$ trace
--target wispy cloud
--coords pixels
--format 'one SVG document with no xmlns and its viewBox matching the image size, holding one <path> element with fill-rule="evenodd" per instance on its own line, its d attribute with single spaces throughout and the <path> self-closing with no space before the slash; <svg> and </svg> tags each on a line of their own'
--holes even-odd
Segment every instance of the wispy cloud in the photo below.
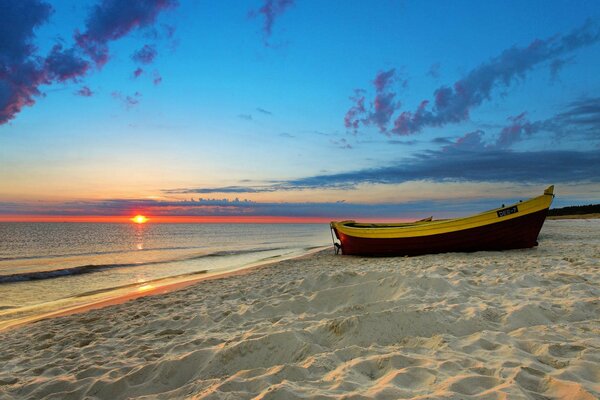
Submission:
<svg viewBox="0 0 600 400">
<path fill-rule="evenodd" d="M 78 90 L 74 93 L 76 94 L 83 97 L 89 97 L 93 96 L 93 92 L 92 91 L 89 87 L 85 86 L 83 86 Z"/>
<path fill-rule="evenodd" d="M 345 149 L 352 149 L 353 147 L 348 141 L 348 140 L 344 138 L 340 138 L 342 139 L 331 140 L 331 143 L 340 148 Z"/>
<path fill-rule="evenodd" d="M 153 83 L 155 86 L 160 84 L 160 82 L 161 84 L 163 79 L 162 77 L 158 71 L 154 71 L 153 76 Z"/>
<path fill-rule="evenodd" d="M 592 98 L 585 98 L 570 103 L 568 109 L 556 116 L 555 120 L 559 121 L 563 124 L 573 125 L 580 129 L 583 128 L 590 128 L 598 132 L 600 132 L 600 97 L 594 97 Z M 600 139 L 600 134 L 596 137 Z"/>
<path fill-rule="evenodd" d="M 147 44 L 145 44 L 142 48 L 133 53 L 132 60 L 138 63 L 143 64 L 151 64 L 154 60 L 157 55 L 157 51 L 155 46 Z"/>
<path fill-rule="evenodd" d="M 395 100 L 396 94 L 393 90 L 392 85 L 399 79 L 394 68 L 389 70 L 380 72 L 374 77 L 373 84 L 375 91 L 375 96 L 368 109 L 365 104 L 365 97 L 366 91 L 359 89 L 355 89 L 355 95 L 350 98 L 354 104 L 347 112 L 344 118 L 344 124 L 346 128 L 351 129 L 355 132 L 362 126 L 376 126 L 380 132 L 386 132 L 388 128 L 389 122 L 396 110 L 400 108 L 401 104 Z M 408 83 L 405 79 L 400 82 L 403 87 L 407 87 Z"/>
<path fill-rule="evenodd" d="M 395 110 L 399 108 L 400 102 L 394 103 L 396 93 L 386 85 L 393 76 L 394 69 L 378 75 L 375 81 L 376 95 L 372 111 L 367 110 L 365 103 L 365 91 L 356 91 L 352 99 L 353 105 L 346 114 L 344 121 L 346 128 L 357 130 L 360 126 L 376 125 L 381 132 L 388 132 L 399 135 L 408 135 L 417 133 L 427 127 L 439 127 L 468 120 L 473 109 L 492 99 L 495 88 L 509 88 L 515 81 L 525 78 L 532 69 L 540 65 L 548 65 L 554 77 L 571 58 L 564 58 L 577 49 L 597 43 L 600 39 L 600 29 L 596 20 L 590 20 L 566 35 L 556 35 L 546 39 L 536 39 L 525 47 L 511 47 L 495 57 L 473 69 L 451 86 L 441 86 L 434 91 L 432 99 L 423 99 L 414 111 L 403 111 L 395 118 L 391 127 L 388 124 Z M 440 68 L 433 65 L 428 74 L 435 76 Z"/>
<path fill-rule="evenodd" d="M 256 111 L 257 111 L 263 114 L 268 115 L 272 115 L 272 112 L 262 108 L 258 107 L 257 106 Z"/>
<path fill-rule="evenodd" d="M 270 46 L 269 42 L 270 40 L 275 22 L 287 9 L 294 5 L 295 0 L 264 0 L 262 6 L 256 10 L 252 10 L 248 13 L 250 17 L 254 17 L 261 16 L 264 20 L 262 30 L 263 31 L 264 43 L 266 46 Z"/>
<path fill-rule="evenodd" d="M 600 30 L 596 22 L 591 20 L 566 35 L 556 35 L 544 40 L 537 39 L 525 47 L 513 47 L 502 52 L 499 56 L 495 57 L 472 70 L 463 78 L 454 83 L 452 87 L 444 86 L 439 87 L 434 93 L 433 107 L 429 108 L 430 100 L 423 100 L 417 109 L 413 112 L 404 111 L 396 118 L 392 132 L 401 135 L 407 135 L 416 133 L 429 126 L 438 127 L 467 120 L 472 109 L 491 99 L 493 90 L 497 87 L 508 87 L 516 80 L 524 77 L 536 66 L 549 61 L 555 61 L 577 49 L 596 43 L 600 40 Z"/>
<path fill-rule="evenodd" d="M 130 95 L 125 95 L 118 91 L 115 91 L 111 93 L 111 94 L 113 98 L 118 100 L 124 104 L 125 105 L 127 109 L 129 109 L 136 106 L 140 103 L 142 97 L 141 93 L 136 91 L 134 94 Z"/>
<path fill-rule="evenodd" d="M 552 136 L 555 141 L 560 142 L 564 139 L 571 141 L 580 140 L 588 141 L 589 145 L 600 144 L 600 98 L 585 98 L 567 104 L 565 110 L 545 120 L 530 121 L 526 112 L 507 118 L 508 124 L 501 128 L 500 131 L 488 137 L 489 141 L 483 142 L 484 130 L 479 130 L 468 133 L 455 141 L 445 143 L 451 146 L 483 150 L 506 149 L 512 148 L 516 144 L 530 138 L 539 133 L 544 133 Z"/>
<path fill-rule="evenodd" d="M 170 189 L 166 189 L 162 191 L 165 194 L 200 194 L 223 193 L 254 193 L 273 192 L 279 189 L 275 186 L 271 185 L 258 185 L 256 186 L 231 186 L 211 187 L 189 188 Z"/>
<path fill-rule="evenodd" d="M 427 73 L 428 76 L 432 76 L 431 77 L 436 79 L 440 77 L 441 63 L 437 62 L 433 64 L 432 64 L 429 69 Z"/>
<path fill-rule="evenodd" d="M 346 128 L 351 129 L 355 132 L 357 131 L 361 124 L 361 119 L 362 115 L 366 112 L 365 101 L 365 91 L 362 89 L 355 89 L 354 95 L 349 98 L 354 103 L 352 107 L 346 112 L 344 119 L 344 124 Z"/>
</svg>

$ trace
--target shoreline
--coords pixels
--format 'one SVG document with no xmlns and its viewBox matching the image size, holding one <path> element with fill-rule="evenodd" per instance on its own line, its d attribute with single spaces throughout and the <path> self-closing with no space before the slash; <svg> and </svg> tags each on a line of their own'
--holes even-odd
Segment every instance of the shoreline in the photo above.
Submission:
<svg viewBox="0 0 600 400">
<path fill-rule="evenodd" d="M 154 287 L 144 289 L 145 285 L 141 284 L 137 291 L 121 294 L 117 294 L 119 288 L 109 289 L 105 293 L 115 292 L 114 296 L 107 297 L 97 300 L 93 300 L 88 303 L 72 306 L 34 316 L 18 318 L 0 323 L 0 333 L 21 327 L 35 322 L 74 314 L 78 314 L 100 309 L 107 307 L 125 303 L 132 300 L 144 297 L 162 295 L 188 287 L 204 281 L 220 279 L 246 274 L 261 268 L 282 262 L 287 260 L 300 259 L 325 250 L 331 246 L 323 246 L 308 250 L 302 254 L 278 258 L 271 260 L 263 260 L 252 263 L 226 271 L 218 271 L 213 273 L 204 271 L 187 275 L 201 275 L 203 276 L 185 279 L 176 277 L 171 279 L 167 277 L 160 280 L 170 282 Z"/>
</svg>

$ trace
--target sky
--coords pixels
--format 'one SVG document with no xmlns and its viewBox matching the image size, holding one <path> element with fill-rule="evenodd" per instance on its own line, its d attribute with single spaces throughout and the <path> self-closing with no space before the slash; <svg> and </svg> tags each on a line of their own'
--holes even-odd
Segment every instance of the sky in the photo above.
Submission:
<svg viewBox="0 0 600 400">
<path fill-rule="evenodd" d="M 365 1 L 259 0 L 251 1 L 119 0 L 0 0 L 0 220 L 107 218 L 141 213 L 160 219 L 227 220 L 321 221 L 350 218 L 378 220 L 469 215 L 512 201 L 540 195 L 546 186 L 556 185 L 554 206 L 600 203 L 600 3 L 596 1 Z"/>
</svg>

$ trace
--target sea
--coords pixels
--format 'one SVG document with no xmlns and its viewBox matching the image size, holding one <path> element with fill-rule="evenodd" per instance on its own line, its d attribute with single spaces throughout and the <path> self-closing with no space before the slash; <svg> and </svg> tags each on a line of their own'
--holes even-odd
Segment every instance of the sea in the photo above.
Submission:
<svg viewBox="0 0 600 400">
<path fill-rule="evenodd" d="M 296 257 L 332 245 L 329 227 L 323 224 L 165 224 L 147 223 L 143 224 L 123 223 L 28 223 L 0 222 L 0 328 L 60 311 L 134 293 L 138 293 L 169 284 L 233 271 L 260 264 Z"/>
</svg>

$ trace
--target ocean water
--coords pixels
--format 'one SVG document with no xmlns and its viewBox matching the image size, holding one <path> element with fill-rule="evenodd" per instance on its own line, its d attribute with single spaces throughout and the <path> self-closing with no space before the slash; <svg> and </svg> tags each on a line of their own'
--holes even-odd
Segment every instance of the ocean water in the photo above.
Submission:
<svg viewBox="0 0 600 400">
<path fill-rule="evenodd" d="M 260 263 L 297 256 L 330 244 L 331 240 L 328 226 L 321 224 L 151 224 L 21 223 L 0 223 L 0 327 L 14 321 L 133 292 L 141 291 L 178 281 L 231 271 Z"/>
</svg>

